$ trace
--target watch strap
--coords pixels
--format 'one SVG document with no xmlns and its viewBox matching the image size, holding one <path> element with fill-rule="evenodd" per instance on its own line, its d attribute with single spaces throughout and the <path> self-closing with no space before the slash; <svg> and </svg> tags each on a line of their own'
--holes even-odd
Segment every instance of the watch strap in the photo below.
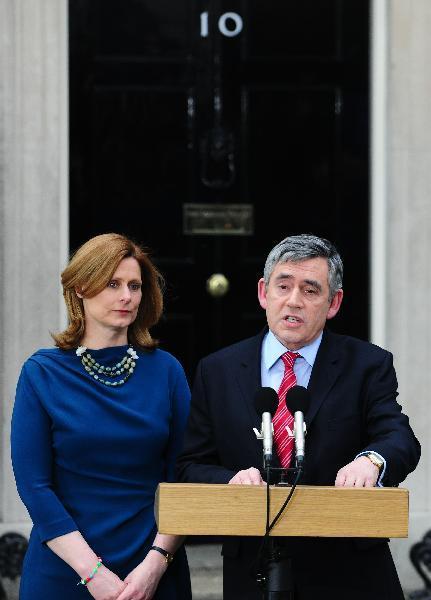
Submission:
<svg viewBox="0 0 431 600">
<path fill-rule="evenodd" d="M 174 557 L 174 555 L 166 550 L 158 546 L 154 545 L 150 547 L 150 549 L 158 552 L 164 556 L 165 560 L 168 565 L 173 561 Z"/>
<path fill-rule="evenodd" d="M 379 469 L 379 473 L 381 471 L 384 464 L 384 462 L 374 453 L 372 452 L 370 452 L 364 455 Z"/>
</svg>

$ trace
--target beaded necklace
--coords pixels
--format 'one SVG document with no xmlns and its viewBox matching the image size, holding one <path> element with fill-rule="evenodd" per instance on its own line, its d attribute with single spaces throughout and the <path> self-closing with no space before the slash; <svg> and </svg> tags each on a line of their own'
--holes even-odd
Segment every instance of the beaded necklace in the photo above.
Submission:
<svg viewBox="0 0 431 600">
<path fill-rule="evenodd" d="M 139 358 L 135 350 L 130 346 L 121 361 L 110 366 L 106 366 L 99 363 L 92 357 L 85 346 L 79 346 L 76 351 L 76 355 L 81 358 L 81 362 L 84 368 L 93 379 L 107 386 L 114 387 L 123 385 L 130 377 L 133 374 L 136 364 L 135 360 Z M 113 380 L 116 377 L 122 378 Z"/>
</svg>

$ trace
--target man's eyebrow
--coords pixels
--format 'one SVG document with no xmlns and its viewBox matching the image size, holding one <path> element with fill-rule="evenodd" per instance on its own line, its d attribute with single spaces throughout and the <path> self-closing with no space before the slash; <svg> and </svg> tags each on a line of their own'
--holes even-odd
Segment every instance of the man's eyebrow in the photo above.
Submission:
<svg viewBox="0 0 431 600">
<path fill-rule="evenodd" d="M 293 277 L 293 275 L 289 273 L 284 272 L 280 272 L 275 278 L 277 280 L 288 279 L 292 279 Z"/>
<path fill-rule="evenodd" d="M 314 280 L 312 280 L 306 279 L 305 282 L 308 285 L 310 285 L 314 287 L 320 291 L 322 291 L 322 286 L 318 281 Z"/>
<path fill-rule="evenodd" d="M 316 288 L 317 290 L 322 291 L 322 286 L 317 280 L 307 279 L 306 279 L 302 282 L 306 285 L 309 285 Z M 276 281 L 280 281 L 286 279 L 292 279 L 294 278 L 292 274 L 285 272 L 280 272 L 275 278 Z"/>
</svg>

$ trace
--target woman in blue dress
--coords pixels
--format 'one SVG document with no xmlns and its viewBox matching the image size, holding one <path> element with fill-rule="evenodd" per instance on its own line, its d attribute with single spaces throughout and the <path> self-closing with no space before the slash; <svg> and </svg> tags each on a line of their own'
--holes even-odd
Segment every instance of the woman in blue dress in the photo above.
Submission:
<svg viewBox="0 0 431 600">
<path fill-rule="evenodd" d="M 69 318 L 68 329 L 54 336 L 56 348 L 39 350 L 24 363 L 18 384 L 12 423 L 12 459 L 18 491 L 32 518 L 33 527 L 21 577 L 20 600 L 72 600 L 93 597 L 97 600 L 189 600 L 191 596 L 189 575 L 182 537 L 158 534 L 154 516 L 154 498 L 158 482 L 173 481 L 175 460 L 181 444 L 189 407 L 189 389 L 182 367 L 173 356 L 159 349 L 148 331 L 162 314 L 161 277 L 144 250 L 125 237 L 117 234 L 105 234 L 93 238 L 79 248 L 62 274 L 63 291 Z"/>
</svg>

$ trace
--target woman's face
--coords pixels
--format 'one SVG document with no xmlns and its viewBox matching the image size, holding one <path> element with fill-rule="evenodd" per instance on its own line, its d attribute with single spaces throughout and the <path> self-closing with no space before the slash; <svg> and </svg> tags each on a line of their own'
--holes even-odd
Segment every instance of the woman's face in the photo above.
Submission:
<svg viewBox="0 0 431 600">
<path fill-rule="evenodd" d="M 131 256 L 122 260 L 106 288 L 92 298 L 88 298 L 77 292 L 78 296 L 83 299 L 86 328 L 86 333 L 105 330 L 110 330 L 111 333 L 120 332 L 126 329 L 135 321 L 142 296 L 142 283 L 140 266 L 137 260 Z"/>
</svg>

